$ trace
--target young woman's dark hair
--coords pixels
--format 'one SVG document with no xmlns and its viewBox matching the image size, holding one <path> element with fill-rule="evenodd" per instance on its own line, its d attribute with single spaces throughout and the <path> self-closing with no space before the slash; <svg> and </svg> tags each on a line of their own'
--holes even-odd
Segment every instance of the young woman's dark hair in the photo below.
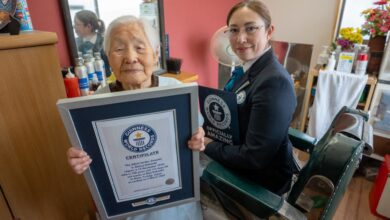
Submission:
<svg viewBox="0 0 390 220">
<path fill-rule="evenodd" d="M 85 25 L 85 26 L 89 24 L 91 25 L 93 31 L 100 34 L 104 34 L 105 28 L 104 22 L 98 18 L 94 12 L 87 10 L 81 10 L 83 11 L 78 11 L 75 15 L 75 17 Z"/>
<path fill-rule="evenodd" d="M 248 0 L 237 4 L 232 8 L 231 9 L 228 14 L 226 22 L 228 26 L 230 21 L 230 20 L 234 12 L 241 8 L 246 7 L 252 10 L 258 14 L 259 14 L 262 19 L 264 20 L 266 30 L 271 24 L 271 17 L 270 12 L 268 8 L 263 2 L 256 0 Z"/>
</svg>

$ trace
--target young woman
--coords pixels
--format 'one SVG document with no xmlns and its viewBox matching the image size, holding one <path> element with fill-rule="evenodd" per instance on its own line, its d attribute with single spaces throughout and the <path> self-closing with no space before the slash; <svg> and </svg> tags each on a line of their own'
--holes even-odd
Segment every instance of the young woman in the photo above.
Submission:
<svg viewBox="0 0 390 220">
<path fill-rule="evenodd" d="M 277 60 L 271 47 L 270 42 L 274 29 L 269 11 L 265 4 L 259 1 L 251 0 L 238 3 L 231 9 L 227 17 L 227 22 L 231 45 L 234 52 L 244 63 L 243 67 L 245 74 L 233 84 L 231 91 L 243 98 L 238 103 L 240 138 L 243 142 L 238 145 L 230 145 L 205 138 L 206 147 L 205 152 L 209 157 L 234 170 L 246 177 L 262 185 L 273 192 L 280 195 L 285 193 L 290 189 L 293 167 L 292 147 L 288 137 L 288 130 L 296 105 L 296 99 L 292 80 L 289 74 Z"/>
</svg>

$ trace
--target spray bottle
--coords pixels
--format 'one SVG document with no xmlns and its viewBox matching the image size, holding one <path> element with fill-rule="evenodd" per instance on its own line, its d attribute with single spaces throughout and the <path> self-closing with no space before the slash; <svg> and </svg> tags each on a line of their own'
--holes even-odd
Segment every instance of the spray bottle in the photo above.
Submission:
<svg viewBox="0 0 390 220">
<path fill-rule="evenodd" d="M 105 86 L 106 84 L 105 75 L 105 66 L 104 62 L 101 58 L 100 52 L 96 52 L 94 53 L 95 59 L 94 64 L 95 72 L 97 76 L 99 82 L 101 86 Z"/>
<path fill-rule="evenodd" d="M 83 59 L 81 58 L 76 58 L 75 63 L 76 63 L 75 72 L 78 78 L 79 86 L 80 91 L 82 96 L 87 96 L 89 93 L 89 83 L 88 79 L 87 70 L 85 66 L 83 64 Z"/>
<path fill-rule="evenodd" d="M 360 53 L 358 54 L 357 59 L 355 71 L 355 74 L 360 75 L 364 75 L 366 72 L 368 61 L 368 51 L 367 47 L 363 47 Z"/>
<path fill-rule="evenodd" d="M 329 58 L 326 66 L 325 71 L 333 71 L 335 69 L 336 61 L 335 56 L 335 52 L 332 52 L 330 57 Z"/>
</svg>

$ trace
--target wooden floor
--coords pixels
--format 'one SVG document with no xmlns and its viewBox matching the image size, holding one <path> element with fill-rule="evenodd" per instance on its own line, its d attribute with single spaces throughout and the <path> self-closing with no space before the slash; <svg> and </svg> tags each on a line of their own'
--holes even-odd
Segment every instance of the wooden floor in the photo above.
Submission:
<svg viewBox="0 0 390 220">
<path fill-rule="evenodd" d="M 369 193 L 373 184 L 373 182 L 367 180 L 361 176 L 357 176 L 359 177 L 354 177 L 348 187 L 348 189 L 343 198 L 334 216 L 333 220 L 375 220 L 380 219 L 371 214 L 369 207 L 368 199 Z"/>
</svg>

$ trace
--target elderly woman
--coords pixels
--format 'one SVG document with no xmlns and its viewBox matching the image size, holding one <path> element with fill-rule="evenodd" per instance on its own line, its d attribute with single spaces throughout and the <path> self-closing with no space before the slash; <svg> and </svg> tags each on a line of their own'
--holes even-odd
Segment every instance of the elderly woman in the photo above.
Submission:
<svg viewBox="0 0 390 220">
<path fill-rule="evenodd" d="M 131 16 L 123 16 L 114 20 L 108 27 L 104 43 L 104 48 L 108 56 L 108 58 L 117 81 L 97 90 L 96 93 L 105 93 L 118 91 L 140 89 L 179 84 L 180 82 L 172 78 L 156 76 L 152 74 L 158 59 L 155 51 L 158 47 L 158 43 L 154 36 L 153 29 L 135 17 Z M 133 219 L 202 219 L 202 217 L 199 203 L 190 203 L 182 205 L 152 212 L 133 217 Z M 85 152 L 72 146 L 67 153 L 68 161 L 73 170 L 78 174 L 83 173 L 89 166 L 92 160 Z M 204 149 L 204 131 L 200 127 L 188 142 L 189 147 L 193 149 Z"/>
</svg>

